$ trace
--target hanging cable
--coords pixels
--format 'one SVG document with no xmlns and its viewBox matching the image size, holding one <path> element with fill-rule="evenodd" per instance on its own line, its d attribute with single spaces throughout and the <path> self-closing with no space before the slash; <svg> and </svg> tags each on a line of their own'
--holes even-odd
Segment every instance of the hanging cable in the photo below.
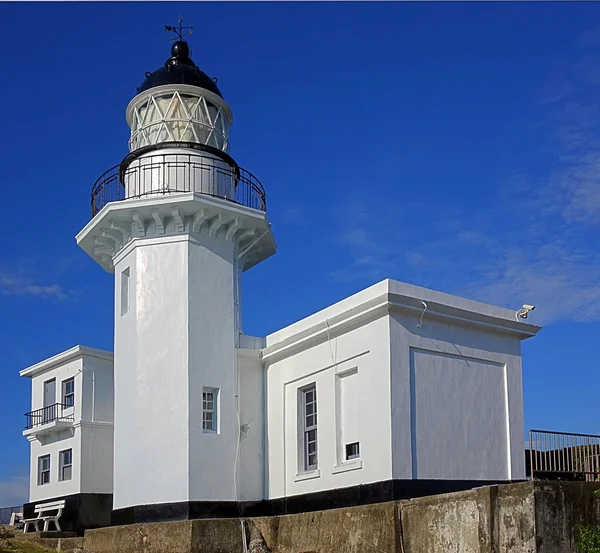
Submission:
<svg viewBox="0 0 600 553">
<path fill-rule="evenodd" d="M 423 319 L 424 315 L 427 310 L 428 307 L 425 301 L 421 301 L 421 303 L 424 307 L 424 309 L 422 313 L 421 312 L 420 322 L 417 326 L 417 328 L 422 328 Z"/>
</svg>

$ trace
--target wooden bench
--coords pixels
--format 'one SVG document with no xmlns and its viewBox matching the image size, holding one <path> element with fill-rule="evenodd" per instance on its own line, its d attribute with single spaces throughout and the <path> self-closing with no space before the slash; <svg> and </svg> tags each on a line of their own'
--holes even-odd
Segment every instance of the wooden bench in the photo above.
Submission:
<svg viewBox="0 0 600 553">
<path fill-rule="evenodd" d="M 24 527 L 24 533 L 26 533 L 30 524 L 34 526 L 36 532 L 40 531 L 39 527 L 40 521 L 44 523 L 43 532 L 49 531 L 49 526 L 51 522 L 54 524 L 57 531 L 61 531 L 61 530 L 58 520 L 60 517 L 65 506 L 65 500 L 62 500 L 46 503 L 34 505 L 34 511 L 37 515 L 37 518 L 23 519 Z M 55 514 L 51 515 L 47 515 L 46 513 L 55 511 Z"/>
</svg>

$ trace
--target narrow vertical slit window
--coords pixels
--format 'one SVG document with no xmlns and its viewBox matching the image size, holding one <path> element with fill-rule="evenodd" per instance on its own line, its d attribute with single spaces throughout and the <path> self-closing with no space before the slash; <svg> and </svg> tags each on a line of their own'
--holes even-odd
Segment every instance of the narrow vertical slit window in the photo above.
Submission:
<svg viewBox="0 0 600 553">
<path fill-rule="evenodd" d="M 120 292 L 121 302 L 121 316 L 127 314 L 129 310 L 130 300 L 130 269 L 128 266 L 121 274 L 121 288 Z"/>
<path fill-rule="evenodd" d="M 305 472 L 316 470 L 318 466 L 317 441 L 317 407 L 316 384 L 313 384 L 301 390 L 300 394 L 301 408 L 300 412 L 301 416 L 302 446 L 303 452 L 302 467 Z"/>
<path fill-rule="evenodd" d="M 38 458 L 38 485 L 44 485 L 50 483 L 50 455 L 46 455 Z"/>
<path fill-rule="evenodd" d="M 64 450 L 59 452 L 59 481 L 71 480 L 72 478 L 72 449 Z"/>
<path fill-rule="evenodd" d="M 217 433 L 218 425 L 218 389 L 204 387 L 202 394 L 202 427 L 204 432 L 211 433 Z"/>
</svg>

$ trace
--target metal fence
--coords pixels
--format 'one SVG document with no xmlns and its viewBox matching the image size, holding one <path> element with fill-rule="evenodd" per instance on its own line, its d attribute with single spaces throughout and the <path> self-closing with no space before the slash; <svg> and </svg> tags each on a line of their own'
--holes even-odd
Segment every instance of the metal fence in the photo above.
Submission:
<svg viewBox="0 0 600 553">
<path fill-rule="evenodd" d="M 530 430 L 529 435 L 529 445 L 526 457 L 527 465 L 527 475 L 533 479 L 552 480 L 600 481 L 600 435 L 592 435 L 536 430 Z"/>
<path fill-rule="evenodd" d="M 0 508 L 0 524 L 4 524 L 6 525 L 10 523 L 11 515 L 14 513 L 23 513 L 23 506 L 16 506 L 14 507 L 10 507 Z"/>
</svg>

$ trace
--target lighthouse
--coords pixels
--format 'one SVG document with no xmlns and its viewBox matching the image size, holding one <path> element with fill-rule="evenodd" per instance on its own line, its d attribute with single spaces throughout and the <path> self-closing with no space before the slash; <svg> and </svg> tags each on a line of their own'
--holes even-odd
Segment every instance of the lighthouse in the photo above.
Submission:
<svg viewBox="0 0 600 553">
<path fill-rule="evenodd" d="M 113 513 L 116 522 L 137 520 L 134 514 L 169 509 L 168 518 L 188 518 L 190 505 L 234 504 L 238 499 L 240 421 L 239 408 L 238 350 L 240 335 L 240 274 L 275 253 L 276 246 L 266 212 L 266 194 L 259 180 L 240 166 L 229 153 L 229 131 L 234 117 L 215 80 L 202 71 L 192 59 L 189 44 L 183 39 L 181 28 L 164 65 L 146 76 L 125 111 L 130 131 L 129 152 L 122 161 L 99 178 L 92 190 L 91 220 L 77 236 L 77 243 L 103 268 L 114 275 L 114 468 Z"/>
</svg>

